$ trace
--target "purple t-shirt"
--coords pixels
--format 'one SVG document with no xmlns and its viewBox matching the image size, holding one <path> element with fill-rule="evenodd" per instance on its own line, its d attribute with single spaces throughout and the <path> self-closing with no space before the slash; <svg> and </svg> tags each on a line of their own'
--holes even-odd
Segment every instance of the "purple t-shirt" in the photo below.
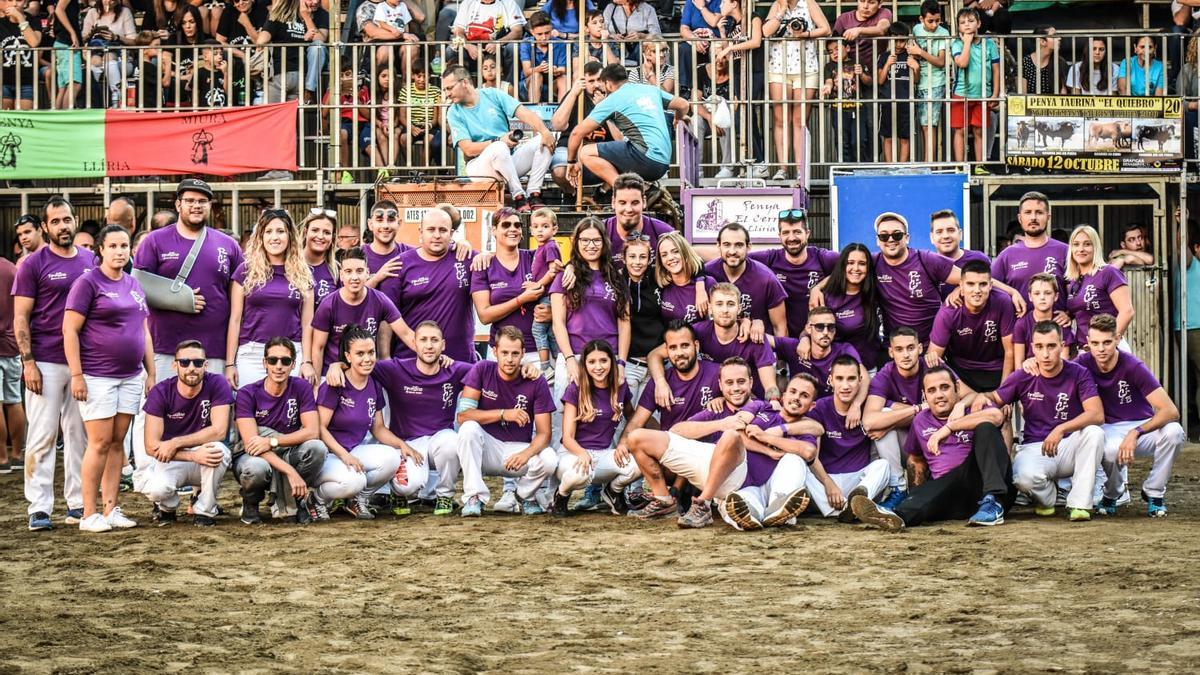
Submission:
<svg viewBox="0 0 1200 675">
<path fill-rule="evenodd" d="M 793 377 L 801 373 L 806 373 L 816 378 L 820 384 L 817 397 L 827 396 L 833 393 L 828 381 L 833 362 L 838 356 L 849 355 L 857 361 L 861 362 L 859 355 L 852 345 L 845 343 L 835 342 L 831 344 L 829 353 L 821 358 L 810 358 L 806 360 L 800 358 L 797 352 L 800 339 L 789 337 L 774 337 L 776 354 L 788 365 L 789 377 Z"/>
<path fill-rule="evenodd" d="M 478 410 L 521 409 L 529 413 L 530 423 L 523 427 L 511 422 L 504 424 L 499 422 L 483 425 L 483 429 L 495 439 L 504 442 L 530 443 L 534 435 L 536 424 L 535 416 L 544 413 L 552 413 L 557 409 L 545 378 L 527 379 L 519 374 L 512 380 L 506 380 L 500 375 L 497 362 L 492 361 L 481 361 L 474 364 L 463 380 L 463 386 L 480 392 Z"/>
<path fill-rule="evenodd" d="M 787 296 L 782 285 L 773 272 L 762 263 L 748 258 L 744 264 L 745 270 L 734 284 L 740 292 L 741 316 L 763 321 L 767 332 L 773 332 L 773 327 L 768 314 L 769 310 L 787 301 Z M 705 273 L 718 282 L 729 282 L 722 259 L 718 258 L 705 263 Z"/>
<path fill-rule="evenodd" d="M 301 336 L 300 322 L 303 300 L 301 292 L 288 281 L 283 265 L 275 265 L 271 276 L 265 284 L 244 295 L 242 323 L 239 335 L 239 345 L 251 342 L 265 343 L 272 338 L 282 336 L 299 343 Z M 247 270 L 244 262 L 234 272 L 233 280 L 244 287 Z"/>
<path fill-rule="evenodd" d="M 164 424 L 162 438 L 165 441 L 195 433 L 211 425 L 211 411 L 213 407 L 233 404 L 234 394 L 225 378 L 221 374 L 204 373 L 200 393 L 189 400 L 178 391 L 178 377 L 172 377 L 155 385 L 147 395 L 143 408 L 145 413 L 161 418 Z"/>
<path fill-rule="evenodd" d="M 395 292 L 389 295 L 411 328 L 426 320 L 435 321 L 442 329 L 445 341 L 445 354 L 455 360 L 471 363 L 477 358 L 474 348 L 474 319 L 470 278 L 470 257 L 460 262 L 450 250 L 438 260 L 429 261 L 421 257 L 421 249 L 414 249 L 400 256 L 403 266 L 391 287 Z M 401 358 L 415 357 L 415 353 L 398 340 L 394 340 L 394 355 Z"/>
<path fill-rule="evenodd" d="M 6 258 L 0 258 L 0 358 L 19 356 L 19 352 L 15 339 L 13 323 L 14 315 L 14 305 L 12 291 L 17 271 L 16 265 Z"/>
<path fill-rule="evenodd" d="M 362 247 L 367 263 L 368 272 L 373 275 L 389 261 L 399 257 L 406 252 L 413 249 L 409 245 L 396 241 L 393 250 L 387 254 L 380 254 L 375 252 L 370 244 Z M 396 278 L 390 278 L 383 281 L 375 288 L 394 300 L 396 296 Z"/>
<path fill-rule="evenodd" d="M 694 323 L 704 318 L 699 313 L 696 307 L 696 282 L 693 280 L 682 286 L 671 283 L 659 289 L 661 313 L 664 321 L 668 323 L 674 320 L 682 320 L 688 323 Z M 703 276 L 706 289 L 710 291 L 716 282 L 711 277 Z"/>
<path fill-rule="evenodd" d="M 243 261 L 242 252 L 236 240 L 210 227 L 186 283 L 189 287 L 198 288 L 206 303 L 203 311 L 197 314 L 188 314 L 150 308 L 150 330 L 156 354 L 173 354 L 177 345 L 184 340 L 195 339 L 200 341 L 209 355 L 224 355 L 226 351 L 226 332 L 230 311 L 228 290 L 234 272 Z M 195 241 L 180 235 L 175 224 L 149 233 L 137 249 L 134 261 L 134 267 L 172 280 L 177 275 Z"/>
<path fill-rule="evenodd" d="M 314 313 L 312 327 L 328 334 L 324 357 L 324 368 L 339 360 L 341 336 L 348 326 L 356 325 L 364 328 L 373 336 L 377 336 L 380 323 L 389 324 L 399 319 L 401 315 L 390 299 L 376 289 L 366 288 L 366 295 L 363 301 L 356 305 L 347 304 L 339 291 L 330 295 L 319 305 Z"/>
<path fill-rule="evenodd" d="M 591 399 L 596 416 L 589 423 L 576 419 L 575 440 L 583 448 L 589 450 L 605 450 L 612 447 L 619 420 L 614 420 L 614 414 L 619 414 L 630 399 L 630 392 L 625 384 L 621 383 L 618 393 L 617 407 L 614 411 L 609 390 L 593 388 Z M 573 382 L 567 385 L 561 401 L 575 406 L 578 413 L 579 399 L 579 389 L 577 384 Z"/>
<path fill-rule="evenodd" d="M 832 31 L 834 35 L 841 36 L 850 28 L 863 27 L 873 27 L 883 20 L 893 21 L 892 13 L 889 9 L 881 7 L 874 15 L 865 21 L 861 21 L 857 18 L 854 10 L 843 13 L 836 18 Z M 856 52 L 858 61 L 864 63 L 877 63 L 873 53 L 883 53 L 886 49 L 887 42 L 882 39 L 863 37 L 851 43 L 852 54 Z"/>
<path fill-rule="evenodd" d="M 824 468 L 830 474 L 854 473 L 865 468 L 870 461 L 872 442 L 865 434 L 861 426 L 849 430 L 845 424 L 845 416 L 838 413 L 835 406 L 833 397 L 824 397 L 815 403 L 808 416 L 822 425 L 824 432 L 820 447 L 819 457 Z"/>
<path fill-rule="evenodd" d="M 1004 357 L 1002 338 L 1012 336 L 1015 317 L 1015 311 L 1010 295 L 992 288 L 982 310 L 977 314 L 972 314 L 964 305 L 959 307 L 943 306 L 938 311 L 930 338 L 930 343 L 943 347 L 947 356 L 958 368 L 965 369 L 992 371 L 1002 370 Z"/>
<path fill-rule="evenodd" d="M 825 294 L 825 305 L 834 312 L 837 331 L 835 341 L 850 343 L 860 356 L 864 365 L 869 369 L 877 368 L 887 358 L 877 328 L 875 332 L 869 331 L 866 311 L 863 305 L 861 293 L 836 296 L 831 294 Z"/>
<path fill-rule="evenodd" d="M 978 260 L 988 264 L 990 267 L 991 259 L 985 254 L 978 251 L 964 249 L 960 249 L 962 254 L 957 260 L 952 260 L 953 265 L 961 271 L 965 264 L 974 260 Z M 957 287 L 944 283 L 940 285 L 939 291 L 943 301 Z"/>
<path fill-rule="evenodd" d="M 874 257 L 875 274 L 884 317 L 885 331 L 889 334 L 898 327 L 907 326 L 916 330 L 922 343 L 927 343 L 937 313 L 941 305 L 940 285 L 948 279 L 954 267 L 951 261 L 935 253 L 910 248 L 904 262 L 897 265 L 889 264 L 881 252 Z"/>
<path fill-rule="evenodd" d="M 673 368 L 666 369 L 665 378 L 672 396 L 670 409 L 659 409 L 655 402 L 656 385 L 653 378 L 647 380 L 637 407 L 647 410 L 660 412 L 660 429 L 668 429 L 679 421 L 687 419 L 701 410 L 714 398 L 720 396 L 719 387 L 720 366 L 710 361 L 698 360 L 696 364 L 698 371 L 691 379 L 685 380 L 679 376 L 679 372 Z"/>
<path fill-rule="evenodd" d="M 938 444 L 939 454 L 935 455 L 928 451 L 928 439 L 946 424 L 945 420 L 938 419 L 929 409 L 923 409 L 914 416 L 904 449 L 907 454 L 923 457 L 928 465 L 932 478 L 937 479 L 959 466 L 969 455 L 973 446 L 973 430 L 952 432 Z"/>
<path fill-rule="evenodd" d="M 770 480 L 779 461 L 762 453 L 746 450 L 747 475 L 741 487 L 756 487 L 764 485 Z M 781 414 L 770 407 L 766 406 L 755 413 L 755 419 L 751 424 L 765 430 L 786 423 Z M 808 442 L 817 447 L 817 439 L 810 435 L 785 436 L 785 437 Z"/>
<path fill-rule="evenodd" d="M 777 361 L 775 353 L 767 343 L 755 343 L 749 340 L 740 343 L 736 337 L 727 344 L 722 344 L 717 337 L 715 324 L 710 320 L 704 320 L 693 325 L 700 344 L 701 353 L 720 366 L 727 358 L 738 357 L 745 359 L 751 365 L 754 381 L 752 390 L 756 396 L 762 396 L 764 392 L 763 385 L 758 377 L 758 369 L 764 366 L 773 366 Z"/>
<path fill-rule="evenodd" d="M 1001 251 L 992 262 L 992 277 L 1018 290 L 1028 302 L 1029 299 L 1029 281 L 1035 275 L 1043 272 L 1052 274 L 1058 278 L 1061 286 L 1069 249 L 1067 244 L 1050 238 L 1042 247 L 1028 248 L 1023 241 L 1017 242 Z"/>
<path fill-rule="evenodd" d="M 276 398 L 265 389 L 266 379 L 241 387 L 237 392 L 234 410 L 236 419 L 253 419 L 258 427 L 271 429 L 281 435 L 290 434 L 302 429 L 301 415 L 305 413 L 316 412 L 317 408 L 311 385 L 304 379 L 297 377 L 289 377 L 282 394 Z"/>
<path fill-rule="evenodd" d="M 372 376 L 387 395 L 389 406 L 389 429 L 406 441 L 435 434 L 440 431 L 454 428 L 457 402 L 463 386 L 463 381 L 472 366 L 468 363 L 456 361 L 445 367 L 441 367 L 434 375 L 427 375 L 419 371 L 416 358 L 383 360 L 378 362 Z"/>
<path fill-rule="evenodd" d="M 881 367 L 871 379 L 868 390 L 868 396 L 878 396 L 884 399 L 887 405 L 898 403 L 910 405 L 919 405 L 923 400 L 921 383 L 925 368 L 923 359 L 918 359 L 918 372 L 913 377 L 906 377 L 900 373 L 894 362 L 890 361 Z"/>
<path fill-rule="evenodd" d="M 319 306 L 322 301 L 329 295 L 336 291 L 339 286 L 339 280 L 334 277 L 327 264 L 322 263 L 318 265 L 309 265 L 313 275 L 314 287 L 314 307 Z"/>
<path fill-rule="evenodd" d="M 18 267 L 13 286 L 13 295 L 33 299 L 33 309 L 30 316 L 30 334 L 33 356 L 36 361 L 66 365 L 63 343 L 62 321 L 68 295 L 75 280 L 83 276 L 94 267 L 94 257 L 88 250 L 76 247 L 74 257 L 63 258 L 53 252 L 47 244 L 26 258 Z"/>
<path fill-rule="evenodd" d="M 472 272 L 470 290 L 472 294 L 479 291 L 489 291 L 489 303 L 494 306 L 505 303 L 523 293 L 522 283 L 538 279 L 534 270 L 536 263 L 536 254 L 520 248 L 518 262 L 515 268 L 511 270 L 505 267 L 497 257 L 493 257 L 488 267 L 481 271 Z M 502 327 L 511 325 L 520 329 L 524 337 L 525 351 L 528 353 L 536 351 L 536 344 L 532 336 L 533 314 L 533 305 L 527 305 L 492 323 L 490 333 L 493 343 L 497 334 Z"/>
<path fill-rule="evenodd" d="M 638 231 L 649 239 L 650 247 L 650 262 L 654 263 L 657 253 L 659 236 L 676 231 L 670 225 L 658 219 L 643 215 L 641 226 Z M 620 233 L 616 220 L 616 216 L 611 216 L 605 222 L 606 229 L 611 243 L 611 251 L 614 262 L 619 266 L 623 266 L 623 251 L 626 239 Z"/>
<path fill-rule="evenodd" d="M 1118 311 L 1112 300 L 1112 293 L 1122 286 L 1129 286 L 1121 270 L 1111 265 L 1105 265 L 1092 273 L 1081 277 L 1077 280 L 1067 282 L 1066 309 L 1076 323 L 1075 338 L 1078 344 L 1086 344 L 1090 319 L 1097 314 L 1106 313 L 1115 317 Z"/>
<path fill-rule="evenodd" d="M 598 271 L 593 270 L 589 284 L 581 299 L 581 306 L 577 308 L 567 307 L 566 327 L 569 334 L 571 349 L 574 354 L 580 354 L 587 342 L 596 339 L 606 340 L 616 350 L 618 345 L 617 295 L 615 290 L 601 275 Z M 549 290 L 550 294 L 563 294 L 564 303 L 569 305 L 567 292 L 562 285 L 562 274 L 558 274 Z M 576 273 L 576 283 L 579 283 L 579 274 Z"/>
<path fill-rule="evenodd" d="M 537 250 L 533 254 L 531 270 L 533 280 L 541 280 L 548 272 L 553 261 L 562 262 L 562 256 L 561 251 L 556 240 L 552 238 L 538 246 Z M 522 251 L 523 256 L 528 251 Z"/>
<path fill-rule="evenodd" d="M 789 261 L 784 248 L 774 248 L 751 251 L 748 256 L 752 260 L 762 263 L 773 272 L 781 284 L 787 297 L 787 318 L 788 332 L 790 336 L 798 336 L 802 334 L 807 322 L 809 297 L 812 288 L 830 274 L 839 257 L 837 252 L 808 245 L 804 263 L 798 265 Z"/>
<path fill-rule="evenodd" d="M 774 412 L 768 402 L 760 400 L 750 399 L 745 405 L 738 409 L 732 411 L 727 403 L 718 414 L 704 408 L 686 420 L 692 422 L 706 422 L 722 420 L 742 411 L 750 412 L 757 419 L 760 412 Z M 697 440 L 708 443 L 716 443 L 721 435 L 719 431 Z M 766 424 L 763 420 L 759 424 Z"/>
<path fill-rule="evenodd" d="M 1151 418 L 1154 413 L 1153 407 L 1148 400 L 1148 396 L 1161 387 L 1160 383 L 1140 359 L 1130 354 L 1117 350 L 1117 365 L 1108 373 L 1101 373 L 1092 354 L 1085 351 L 1077 357 L 1076 362 L 1086 368 L 1094 380 L 1105 411 L 1105 423 L 1110 423 L 1141 421 Z"/>
<path fill-rule="evenodd" d="M 1025 346 L 1025 358 L 1033 357 L 1032 340 L 1034 327 L 1038 322 L 1033 315 L 1033 310 L 1029 309 L 1024 315 L 1014 321 L 1013 336 L 1013 346 L 1020 344 Z M 1074 346 L 1076 342 L 1073 331 L 1068 328 L 1063 330 L 1063 341 L 1069 347 Z M 1020 367 L 1020 363 L 1015 366 Z"/>
<path fill-rule="evenodd" d="M 362 389 L 357 389 L 348 381 L 341 387 L 332 387 L 327 383 L 321 385 L 316 398 L 317 406 L 333 410 L 327 429 L 333 439 L 347 451 L 351 451 L 363 442 L 372 427 L 376 412 L 381 409 L 383 401 L 381 389 L 373 378 L 369 378 Z"/>
<path fill-rule="evenodd" d="M 123 379 L 139 375 L 145 352 L 145 321 L 149 313 L 142 287 L 132 276 L 124 273 L 115 281 L 107 277 L 97 268 L 81 276 L 72 286 L 64 308 L 85 316 L 85 322 L 79 335 L 80 351 L 83 372 L 90 376 Z"/>
<path fill-rule="evenodd" d="M 1025 423 L 1022 443 L 1041 442 L 1057 426 L 1082 414 L 1084 400 L 1099 396 L 1096 383 L 1086 368 L 1074 362 L 1065 361 L 1059 373 L 1051 378 L 1030 375 L 1019 368 L 1007 378 L 995 392 L 999 400 L 1006 404 L 1020 402 Z"/>
</svg>

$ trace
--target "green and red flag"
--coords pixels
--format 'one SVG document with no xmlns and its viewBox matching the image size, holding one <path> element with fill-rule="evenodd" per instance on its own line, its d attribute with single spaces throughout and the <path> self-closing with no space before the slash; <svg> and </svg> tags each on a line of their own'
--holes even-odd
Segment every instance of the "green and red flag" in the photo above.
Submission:
<svg viewBox="0 0 1200 675">
<path fill-rule="evenodd" d="M 142 176 L 169 174 L 199 174 L 225 176 L 275 169 L 297 170 L 297 101 L 285 103 L 190 112 L 143 112 L 118 110 L 0 111 L 0 179 Z"/>
</svg>

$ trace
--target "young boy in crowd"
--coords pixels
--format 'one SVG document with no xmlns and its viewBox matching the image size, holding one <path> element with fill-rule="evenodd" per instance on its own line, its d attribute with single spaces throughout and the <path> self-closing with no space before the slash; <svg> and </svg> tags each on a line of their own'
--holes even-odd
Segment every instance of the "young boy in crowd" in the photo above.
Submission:
<svg viewBox="0 0 1200 675">
<path fill-rule="evenodd" d="M 939 154 L 941 136 L 938 132 L 946 91 L 949 70 L 946 58 L 946 47 L 950 40 L 950 33 L 941 23 L 941 7 L 938 0 L 925 0 L 921 6 L 920 22 L 912 28 L 913 39 L 908 46 L 908 53 L 917 58 L 920 65 L 917 81 L 918 115 L 921 136 L 924 140 L 924 162 L 936 162 Z"/>
<path fill-rule="evenodd" d="M 902 22 L 894 22 L 889 28 L 889 33 L 893 38 L 889 51 L 881 55 L 877 74 L 881 112 L 879 133 L 883 140 L 883 156 L 885 162 L 908 162 L 910 151 L 912 82 L 919 77 L 919 64 L 917 58 L 909 52 L 908 47 L 912 44 L 910 27 Z"/>
<path fill-rule="evenodd" d="M 529 37 L 522 41 L 519 51 L 522 71 L 522 100 L 531 103 L 539 103 L 545 101 L 557 101 L 565 94 L 567 87 L 566 73 L 568 53 L 570 46 L 564 42 L 551 37 L 553 30 L 550 16 L 542 11 L 536 11 L 528 19 Z"/>
<path fill-rule="evenodd" d="M 970 128 L 975 151 L 975 161 L 983 162 L 986 155 L 983 128 L 985 115 L 998 104 L 994 101 L 984 102 L 984 97 L 998 99 L 1000 95 L 1000 53 L 995 40 L 982 37 L 979 33 L 980 21 L 978 12 L 973 8 L 964 8 L 957 13 L 957 23 L 960 35 L 951 42 L 951 55 L 958 70 L 953 93 L 950 114 L 955 162 L 966 161 L 966 129 Z"/>
<path fill-rule="evenodd" d="M 530 270 L 535 283 L 548 290 L 556 275 L 563 269 L 561 252 L 555 239 L 558 227 L 555 211 L 548 208 L 540 208 L 532 213 L 530 220 L 530 236 L 538 244 Z M 533 334 L 539 357 L 539 366 L 549 379 L 553 377 L 554 369 L 552 357 L 556 348 L 550 321 L 533 323 Z M 546 292 L 539 301 L 540 305 L 551 306 L 550 295 Z"/>
<path fill-rule="evenodd" d="M 834 135 L 841 138 L 841 156 L 833 159 L 839 162 L 857 162 L 866 160 L 870 154 L 869 141 L 866 137 L 866 121 L 859 102 L 861 88 L 870 85 L 871 77 L 850 53 L 845 40 L 830 40 L 825 43 L 828 51 L 829 59 L 825 66 L 825 79 L 821 96 L 831 103 L 830 121 L 834 129 Z"/>
<path fill-rule="evenodd" d="M 400 148 L 412 148 L 413 158 L 420 158 L 424 164 L 431 165 L 440 159 L 441 137 L 441 96 L 438 88 L 428 86 L 428 78 L 425 61 L 419 59 L 412 64 L 408 86 L 401 88 L 398 93 L 399 112 L 397 122 L 397 126 L 403 129 L 400 136 Z M 425 156 L 415 146 L 425 144 L 430 162 L 424 162 Z"/>
</svg>

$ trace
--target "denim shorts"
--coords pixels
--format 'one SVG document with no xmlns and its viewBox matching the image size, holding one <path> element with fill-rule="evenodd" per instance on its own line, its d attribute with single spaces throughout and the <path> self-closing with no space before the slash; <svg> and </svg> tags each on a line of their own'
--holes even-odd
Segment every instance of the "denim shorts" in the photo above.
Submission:
<svg viewBox="0 0 1200 675">
<path fill-rule="evenodd" d="M 918 90 L 918 98 L 923 101 L 917 104 L 918 116 L 918 123 L 922 126 L 937 126 L 940 122 L 942 110 L 945 105 L 946 88 L 942 86 L 933 88 L 929 90 Z"/>
<path fill-rule="evenodd" d="M 54 52 L 57 81 L 58 87 L 64 87 L 73 84 L 82 84 L 83 80 L 82 57 L 80 52 L 60 43 L 56 42 Z"/>
<path fill-rule="evenodd" d="M 34 85 L 31 83 L 24 83 L 19 86 L 19 97 L 18 94 L 18 85 L 14 83 L 6 83 L 2 85 L 2 98 L 5 99 L 33 100 L 34 96 Z"/>
</svg>

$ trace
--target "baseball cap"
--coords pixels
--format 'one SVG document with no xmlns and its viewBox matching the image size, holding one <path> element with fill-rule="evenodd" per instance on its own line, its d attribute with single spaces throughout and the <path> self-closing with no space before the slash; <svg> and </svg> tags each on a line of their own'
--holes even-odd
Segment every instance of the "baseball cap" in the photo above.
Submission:
<svg viewBox="0 0 1200 675">
<path fill-rule="evenodd" d="M 186 178 L 179 182 L 176 192 L 176 196 L 188 191 L 200 192 L 210 198 L 214 196 L 212 189 L 208 183 L 200 179 L 192 178 Z"/>
<path fill-rule="evenodd" d="M 899 221 L 903 226 L 906 233 L 909 229 L 909 225 L 905 217 L 897 212 L 883 212 L 875 219 L 873 229 L 877 231 L 880 224 L 885 221 Z"/>
</svg>

